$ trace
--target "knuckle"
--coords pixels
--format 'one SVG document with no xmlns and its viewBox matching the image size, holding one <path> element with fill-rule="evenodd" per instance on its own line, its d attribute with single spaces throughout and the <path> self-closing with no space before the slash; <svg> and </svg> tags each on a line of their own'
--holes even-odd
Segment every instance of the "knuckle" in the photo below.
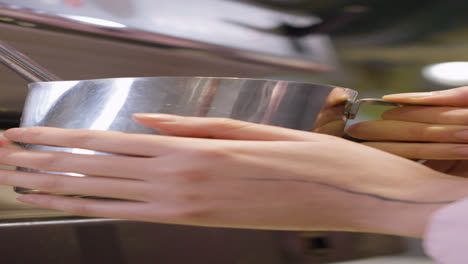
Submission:
<svg viewBox="0 0 468 264">
<path fill-rule="evenodd" d="M 401 156 L 412 159 L 424 159 L 429 155 L 431 154 L 431 145 L 426 146 L 425 144 L 420 144 L 416 143 L 410 145 Z"/>
<path fill-rule="evenodd" d="M 84 146 L 84 147 L 92 145 L 92 143 L 95 138 L 95 136 L 88 131 L 79 131 L 70 139 L 71 141 L 70 143 L 74 145 Z"/>
<path fill-rule="evenodd" d="M 220 159 L 225 158 L 228 156 L 227 146 L 223 146 L 223 148 L 215 145 L 213 146 L 209 146 L 201 147 L 191 151 L 189 154 L 191 154 L 193 158 L 194 157 L 203 160 L 208 160 L 212 162 L 216 159 Z"/>
<path fill-rule="evenodd" d="M 31 161 L 37 168 L 47 170 L 54 170 L 59 169 L 64 162 L 64 157 L 58 154 L 45 154 L 41 156 L 41 157 L 34 161 Z"/>
<path fill-rule="evenodd" d="M 412 108 L 411 106 L 402 106 L 404 107 L 394 108 L 390 109 L 383 112 L 381 115 L 382 120 L 399 120 L 404 119 L 405 116 L 407 112 L 410 112 Z"/>
<path fill-rule="evenodd" d="M 188 167 L 190 168 L 183 168 L 174 173 L 177 178 L 184 183 L 197 183 L 206 181 L 210 178 L 204 170 L 198 168 L 192 167 Z"/>
<path fill-rule="evenodd" d="M 427 153 L 430 152 L 430 148 L 431 144 L 411 143 L 389 143 L 392 144 L 396 144 L 389 149 L 393 150 L 391 151 L 390 152 L 402 157 L 414 159 L 418 159 L 427 156 Z"/>
<path fill-rule="evenodd" d="M 180 165 L 178 166 L 166 166 L 162 167 L 148 168 L 147 175 L 148 173 L 148 179 L 152 181 L 154 175 L 164 175 L 164 180 L 172 183 L 179 184 L 184 184 L 197 183 L 205 181 L 209 179 L 207 175 L 208 171 L 203 169 L 203 167 L 195 162 L 179 159 Z M 157 177 L 158 181 L 162 179 L 161 177 Z"/>
<path fill-rule="evenodd" d="M 177 199 L 186 202 L 193 202 L 203 200 L 203 195 L 200 194 L 195 192 L 186 192 L 178 195 Z"/>
<path fill-rule="evenodd" d="M 240 121 L 235 120 L 230 118 L 213 118 L 213 124 L 214 124 L 220 127 L 231 128 L 237 128 L 240 122 Z"/>
<path fill-rule="evenodd" d="M 75 215 L 86 216 L 92 216 L 94 215 L 94 211 L 91 206 L 88 205 L 83 203 L 77 203 L 67 207 L 66 211 L 70 213 Z"/>
<path fill-rule="evenodd" d="M 422 127 L 420 132 L 419 133 L 421 136 L 421 141 L 426 142 L 439 142 L 443 141 L 448 137 L 447 132 L 448 132 L 446 128 L 442 126 L 431 125 L 429 126 L 424 126 Z"/>
<path fill-rule="evenodd" d="M 203 207 L 199 207 L 187 206 L 189 207 L 184 207 L 173 210 L 168 214 L 168 218 L 179 221 L 191 221 L 200 219 L 208 217 L 211 213 L 212 210 Z"/>
<path fill-rule="evenodd" d="M 9 174 L 4 174 L 0 175 L 0 182 L 4 185 L 15 185 L 20 187 L 24 187 L 18 185 L 23 185 L 19 179 L 21 178 L 19 177 L 15 177 L 17 176 L 16 173 L 10 173 L 12 174 L 7 173 Z"/>
<path fill-rule="evenodd" d="M 346 131 L 350 136 L 361 139 L 366 137 L 365 133 L 362 133 L 366 131 L 367 122 L 359 122 L 349 126 L 346 130 Z"/>
<path fill-rule="evenodd" d="M 43 191 L 54 192 L 61 192 L 65 187 L 66 186 L 64 181 L 62 178 L 54 176 L 49 176 L 51 177 L 48 177 L 42 181 L 38 183 L 36 188 Z"/>
<path fill-rule="evenodd" d="M 251 126 L 254 126 L 255 124 L 238 120 L 229 118 L 213 118 L 213 125 L 218 129 L 227 130 L 231 130 L 240 129 Z"/>
<path fill-rule="evenodd" d="M 422 129 L 416 133 L 414 134 L 416 135 L 420 134 L 420 140 L 418 141 L 424 142 L 429 141 L 430 137 L 431 139 L 432 131 L 431 131 L 426 128 L 424 128 Z"/>
<path fill-rule="evenodd" d="M 434 134 L 434 128 L 433 130 L 430 126 L 424 125 L 417 125 L 419 126 L 415 126 L 409 129 L 409 136 L 412 137 L 418 138 L 420 142 L 425 142 L 430 141 Z"/>
<path fill-rule="evenodd" d="M 183 155 L 179 157 L 179 161 L 183 165 L 179 166 L 170 168 L 166 168 L 166 172 L 181 179 L 185 182 L 197 182 L 204 181 L 210 179 L 210 167 L 217 163 L 222 162 L 228 154 L 227 153 L 227 149 L 222 149 L 215 147 L 202 147 L 204 148 L 199 148 L 185 151 Z"/>
</svg>

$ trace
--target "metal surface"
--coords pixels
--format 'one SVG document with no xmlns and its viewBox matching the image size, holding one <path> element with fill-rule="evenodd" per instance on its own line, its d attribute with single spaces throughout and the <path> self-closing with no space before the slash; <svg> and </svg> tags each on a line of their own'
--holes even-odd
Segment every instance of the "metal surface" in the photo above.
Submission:
<svg viewBox="0 0 468 264">
<path fill-rule="evenodd" d="M 325 124 L 338 120 L 345 120 L 345 105 L 356 98 L 357 92 L 344 88 L 318 84 L 272 80 L 206 77 L 148 77 L 146 78 L 117 78 L 75 81 L 39 82 L 29 84 L 30 90 L 23 113 L 21 126 L 48 126 L 79 129 L 111 130 L 144 133 L 155 133 L 152 129 L 146 128 L 134 122 L 130 114 L 142 112 L 168 113 L 191 116 L 224 117 L 309 131 L 314 131 Z M 323 110 L 336 109 L 334 118 L 324 121 L 319 117 L 324 115 Z M 335 134 L 341 135 L 342 131 Z"/>
<path fill-rule="evenodd" d="M 50 219 L 41 221 L 35 220 L 28 220 L 21 222 L 0 222 L 0 228 L 19 227 L 26 227 L 43 226 L 66 225 L 75 225 L 77 224 L 82 225 L 103 224 L 119 222 L 123 222 L 124 220 L 117 219 L 89 218 L 67 217 L 61 217 L 63 218 Z"/>
<path fill-rule="evenodd" d="M 130 117 L 135 113 L 168 113 L 186 116 L 219 117 L 229 118 L 339 136 L 343 135 L 347 119 L 355 117 L 361 103 L 397 106 L 397 104 L 379 99 L 362 99 L 354 103 L 358 92 L 345 88 L 317 84 L 271 80 L 232 78 L 198 77 L 149 77 L 145 78 L 120 78 L 74 81 L 37 82 L 29 85 L 30 91 L 23 112 L 21 127 L 44 126 L 78 129 L 106 130 L 154 134 L 154 130 L 138 124 Z M 26 149 L 45 151 L 57 151 L 87 154 L 105 154 L 94 151 L 70 148 L 61 148 L 39 145 L 24 145 Z M 16 192 L 23 193 L 40 192 L 40 190 L 30 190 L 16 187 Z M 30 169 L 18 168 L 25 171 L 35 171 Z M 70 173 L 73 177 L 78 175 Z"/>
<path fill-rule="evenodd" d="M 168 113 L 189 116 L 218 117 L 230 118 L 253 122 L 341 136 L 346 122 L 346 112 L 349 102 L 353 101 L 358 93 L 349 89 L 324 85 L 282 81 L 232 78 L 188 77 L 149 77 L 147 78 L 121 78 L 75 81 L 41 82 L 29 84 L 30 90 L 23 112 L 21 126 L 47 126 L 74 129 L 112 130 L 139 133 L 156 133 L 153 129 L 137 124 L 130 116 L 135 113 Z M 25 149 L 92 154 L 103 154 L 88 150 L 35 145 L 25 145 Z M 25 189 L 19 188 L 19 192 L 26 192 Z"/>
<path fill-rule="evenodd" d="M 312 35 L 299 39 L 262 32 L 242 26 L 246 24 L 264 27 L 278 27 L 283 21 L 293 25 L 318 24 L 322 21 L 317 16 L 290 14 L 248 4 L 231 1 L 207 0 L 198 1 L 182 0 L 167 1 L 161 0 L 147 0 L 91 1 L 78 6 L 69 5 L 59 1 L 46 2 L 31 0 L 0 0 L 0 22 L 26 24 L 33 28 L 57 31 L 66 31 L 73 34 L 91 34 L 96 37 L 156 46 L 165 46 L 175 48 L 208 52 L 213 55 L 251 63 L 280 66 L 300 70 L 327 71 L 333 68 L 336 61 L 327 36 L 323 35 Z M 297 44 L 304 48 L 298 50 Z"/>
<path fill-rule="evenodd" d="M 1 228 L 0 241 L 1 245 L 2 263 L 71 264 L 89 264 L 116 263 L 108 261 L 120 257 L 121 262 L 128 264 L 152 264 L 156 263 L 171 264 L 204 264 L 208 263 L 237 264 L 316 264 L 347 260 L 380 253 L 393 253 L 392 248 L 398 247 L 398 241 L 394 238 L 373 235 L 332 233 L 327 236 L 321 235 L 331 247 L 325 252 L 314 251 L 312 239 L 301 238 L 294 232 L 275 232 L 263 230 L 254 230 L 215 228 L 128 222 L 110 223 L 62 224 L 24 226 Z M 114 234 L 110 233 L 109 227 L 115 230 Z M 86 228 L 84 234 L 77 234 Z"/>
<path fill-rule="evenodd" d="M 53 74 L 43 67 L 28 57 L 18 51 L 3 41 L 0 40 L 0 62 L 9 68 L 17 73 L 22 77 L 28 81 L 32 82 L 51 81 L 57 81 L 61 79 Z"/>
</svg>

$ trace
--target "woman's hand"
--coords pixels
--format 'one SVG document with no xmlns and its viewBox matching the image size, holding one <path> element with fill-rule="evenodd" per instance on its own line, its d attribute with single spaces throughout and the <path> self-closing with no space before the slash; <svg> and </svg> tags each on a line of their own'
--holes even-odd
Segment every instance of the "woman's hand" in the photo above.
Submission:
<svg viewBox="0 0 468 264">
<path fill-rule="evenodd" d="M 409 93 L 384 96 L 384 99 L 409 105 L 389 110 L 383 113 L 382 120 L 364 122 L 356 124 L 348 128 L 347 133 L 354 137 L 371 141 L 364 144 L 407 158 L 429 160 L 424 163 L 434 169 L 454 175 L 468 177 L 468 87 L 462 87 L 453 89 L 427 93 Z M 409 104 L 418 104 L 423 106 L 413 106 Z"/>
<path fill-rule="evenodd" d="M 43 207 L 85 216 L 120 218 L 143 221 L 208 226 L 295 230 L 354 230 L 412 236 L 421 236 L 427 217 L 439 207 L 468 194 L 467 179 L 449 176 L 432 170 L 419 164 L 372 148 L 331 136 L 232 120 L 211 118 L 193 118 L 165 115 L 135 115 L 137 122 L 174 136 L 166 136 L 112 132 L 35 127 L 8 130 L 3 135 L 10 140 L 24 143 L 88 149 L 119 154 L 106 156 L 34 151 L 0 148 L 0 163 L 39 170 L 78 173 L 90 176 L 80 177 L 6 170 L 0 170 L 0 184 L 36 189 L 52 193 L 63 193 L 112 198 L 123 200 L 104 200 L 84 199 L 51 195 L 23 195 L 18 200 Z"/>
</svg>

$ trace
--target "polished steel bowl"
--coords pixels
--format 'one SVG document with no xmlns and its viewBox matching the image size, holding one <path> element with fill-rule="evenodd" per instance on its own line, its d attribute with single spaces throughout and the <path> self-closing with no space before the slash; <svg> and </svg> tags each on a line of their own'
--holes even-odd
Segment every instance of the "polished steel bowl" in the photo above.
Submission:
<svg viewBox="0 0 468 264">
<path fill-rule="evenodd" d="M 71 81 L 34 82 L 29 85 L 29 93 L 24 107 L 21 126 L 46 126 L 77 129 L 111 130 L 141 133 L 155 133 L 155 131 L 140 125 L 132 120 L 131 115 L 135 113 L 167 113 L 188 116 L 221 117 L 310 131 L 316 131 L 328 123 L 335 121 L 345 122 L 347 117 L 346 109 L 348 103 L 353 101 L 358 94 L 353 90 L 325 85 L 283 81 L 233 78 L 187 77 L 150 77 L 146 78 L 123 78 Z M 329 131 L 330 134 L 341 135 L 343 131 Z"/>
<path fill-rule="evenodd" d="M 106 130 L 155 134 L 159 132 L 135 122 L 132 118 L 133 113 L 166 113 L 187 116 L 231 118 L 246 121 L 338 136 L 342 136 L 346 120 L 356 112 L 359 103 L 354 102 L 358 92 L 350 89 L 326 85 L 274 80 L 244 79 L 236 78 L 187 77 L 145 77 L 141 78 L 119 78 L 91 80 L 35 82 L 29 84 L 29 93 L 26 100 L 21 121 L 21 127 L 42 126 L 76 129 Z M 25 149 L 45 151 L 57 151 L 88 154 L 106 154 L 88 150 L 37 145 L 24 145 Z M 22 188 L 16 188 L 18 192 L 33 192 Z M 18 168 L 22 170 L 33 171 L 25 168 Z"/>
</svg>

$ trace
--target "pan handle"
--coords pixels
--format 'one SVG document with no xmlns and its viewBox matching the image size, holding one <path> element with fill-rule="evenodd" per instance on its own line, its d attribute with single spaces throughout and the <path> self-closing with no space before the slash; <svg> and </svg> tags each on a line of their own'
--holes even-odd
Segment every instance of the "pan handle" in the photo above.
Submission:
<svg viewBox="0 0 468 264">
<path fill-rule="evenodd" d="M 397 103 L 381 99 L 371 98 L 363 98 L 350 103 L 345 113 L 348 119 L 354 119 L 356 116 L 358 112 L 361 105 L 362 104 L 380 105 L 383 106 L 401 106 L 402 104 Z"/>
</svg>

